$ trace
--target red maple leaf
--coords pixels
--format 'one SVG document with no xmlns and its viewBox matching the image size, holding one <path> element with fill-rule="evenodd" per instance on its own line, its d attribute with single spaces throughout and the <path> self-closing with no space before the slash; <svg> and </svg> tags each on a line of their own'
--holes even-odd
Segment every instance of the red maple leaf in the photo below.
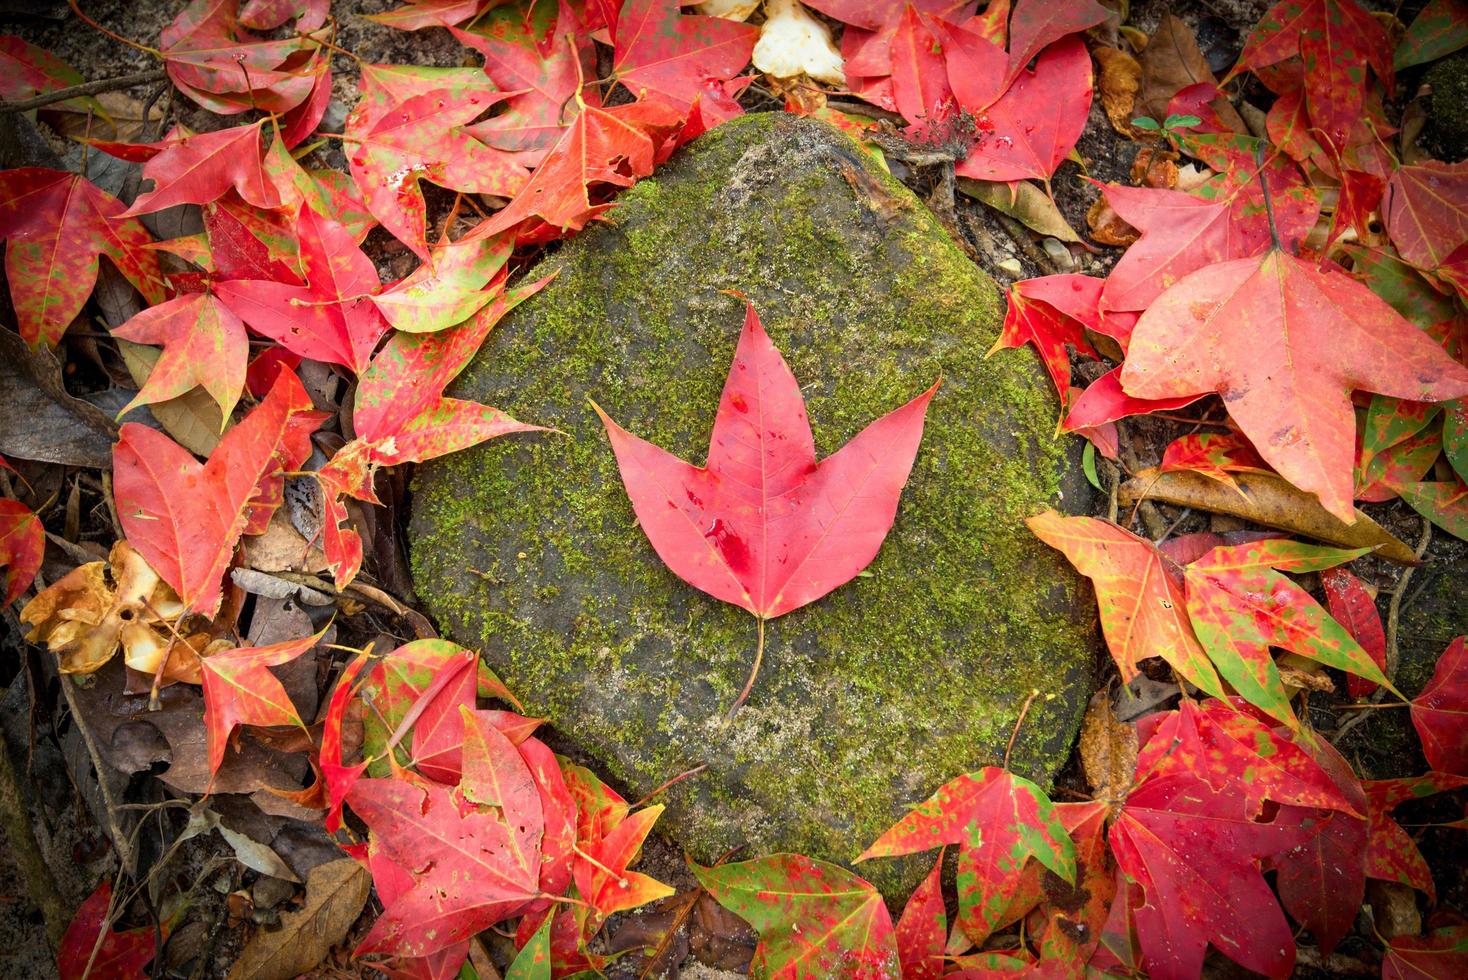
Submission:
<svg viewBox="0 0 1468 980">
<path fill-rule="evenodd" d="M 1435 902 L 1436 890 L 1431 871 L 1413 839 L 1391 815 L 1392 810 L 1404 803 L 1468 785 L 1468 777 L 1433 771 L 1416 777 L 1366 781 L 1361 784 L 1366 794 L 1368 825 L 1366 855 L 1366 872 L 1369 877 L 1401 883 L 1424 892 Z"/>
<path fill-rule="evenodd" d="M 1459 636 L 1454 639 L 1438 659 L 1433 676 L 1411 703 L 1411 718 L 1422 742 L 1425 756 L 1433 769 L 1468 776 L 1468 651 L 1465 647 L 1465 637 Z"/>
<path fill-rule="evenodd" d="M 684 113 L 698 100 L 707 79 L 728 80 L 746 66 L 759 33 L 756 27 L 713 16 L 682 14 L 679 0 L 625 0 L 615 23 L 613 74 L 635 97 L 661 102 Z"/>
<path fill-rule="evenodd" d="M 18 500 L 0 497 L 0 567 L 5 573 L 0 578 L 0 606 L 8 606 L 30 586 L 41 566 L 45 548 L 45 532 L 40 520 L 31 510 Z"/>
<path fill-rule="evenodd" d="M 178 135 L 150 145 L 130 146 L 108 143 L 107 152 L 122 156 L 128 148 L 134 152 L 153 151 L 143 166 L 143 177 L 154 181 L 154 189 L 138 196 L 126 215 L 139 215 L 186 203 L 202 204 L 215 201 L 232 189 L 248 204 L 266 211 L 281 206 L 281 198 L 265 169 L 260 143 L 264 121 L 207 133 Z"/>
<path fill-rule="evenodd" d="M 816 600 L 851 579 L 872 561 L 891 526 L 921 438 L 924 416 L 938 385 L 871 424 L 836 453 L 818 463 L 799 385 L 750 304 L 715 419 L 707 467 L 696 467 L 627 432 L 597 408 L 611 440 L 625 486 L 644 532 L 661 558 L 683 580 L 718 599 L 740 606 L 765 621 Z"/>
<path fill-rule="evenodd" d="M 119 414 L 124 415 L 137 405 L 152 404 L 184 395 L 196 386 L 202 387 L 220 407 L 221 424 L 227 422 L 244 386 L 249 345 L 244 324 L 209 291 L 184 294 L 159 305 L 146 308 L 113 330 L 113 335 L 136 343 L 161 345 L 164 350 L 138 393 Z"/>
<path fill-rule="evenodd" d="M 151 927 L 142 927 L 119 931 L 112 930 L 108 917 L 112 902 L 111 879 L 104 879 L 77 909 L 64 934 L 57 952 L 57 969 L 62 980 L 79 980 L 83 977 L 134 977 L 144 975 L 148 964 L 156 952 L 156 935 Z M 171 920 L 163 923 L 162 932 L 166 938 Z"/>
<path fill-rule="evenodd" d="M 256 109 L 284 114 L 308 98 L 325 66 L 320 45 L 301 28 L 302 34 L 277 40 L 262 40 L 245 31 L 237 14 L 238 3 L 218 0 L 193 0 L 160 35 L 160 49 L 171 81 L 185 94 L 211 112 L 228 115 Z"/>
<path fill-rule="evenodd" d="M 0 172 L 0 238 L 8 241 L 4 266 L 22 337 L 33 347 L 54 346 L 88 300 L 97 279 L 99 255 L 105 255 L 152 303 L 163 302 L 166 290 L 156 253 L 147 247 L 154 239 L 137 219 L 123 217 L 124 204 L 78 175 L 41 168 L 24 168 Z"/>
<path fill-rule="evenodd" d="M 1218 391 L 1241 430 L 1276 471 L 1299 488 L 1317 495 L 1326 509 L 1347 523 L 1355 520 L 1351 486 L 1354 422 L 1350 392 L 1363 389 L 1419 401 L 1447 400 L 1468 394 L 1468 371 L 1367 288 L 1345 274 L 1273 249 L 1261 256 L 1217 263 L 1192 273 L 1157 299 L 1137 321 L 1120 380 L 1128 395 L 1163 399 Z"/>
<path fill-rule="evenodd" d="M 205 723 L 211 778 L 223 762 L 230 735 L 237 726 L 294 726 L 305 729 L 300 716 L 280 681 L 268 669 L 291 662 L 314 647 L 326 635 L 324 630 L 313 635 L 259 647 L 244 647 L 217 653 L 201 660 Z"/>
<path fill-rule="evenodd" d="M 267 397 L 242 420 L 227 431 L 205 464 L 198 463 L 190 453 L 161 432 L 136 423 L 125 424 L 113 452 L 114 484 L 119 521 L 129 542 L 177 593 L 190 611 L 210 616 L 220 607 L 222 578 L 249 517 L 249 510 L 262 480 L 276 468 L 281 442 L 287 438 L 290 417 L 308 411 L 312 403 L 293 373 L 281 371 Z"/>
<path fill-rule="evenodd" d="M 1386 638 L 1383 624 L 1373 596 L 1356 576 L 1345 568 L 1337 567 L 1320 572 L 1320 579 L 1331 615 L 1345 628 L 1382 671 L 1386 670 Z M 1347 689 L 1351 697 L 1360 698 L 1370 694 L 1377 688 L 1376 684 L 1354 674 L 1347 674 Z"/>
</svg>

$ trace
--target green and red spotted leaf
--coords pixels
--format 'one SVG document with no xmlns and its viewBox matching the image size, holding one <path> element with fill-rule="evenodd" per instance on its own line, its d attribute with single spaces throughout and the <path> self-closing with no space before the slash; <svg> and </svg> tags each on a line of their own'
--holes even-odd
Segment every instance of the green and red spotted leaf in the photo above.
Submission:
<svg viewBox="0 0 1468 980">
<path fill-rule="evenodd" d="M 165 284 L 156 252 L 148 247 L 154 240 L 139 220 L 123 217 L 125 208 L 121 202 L 76 174 L 40 168 L 24 168 L 0 172 L 0 238 L 6 241 L 5 269 L 21 335 L 33 348 L 54 346 L 83 308 L 97 280 L 99 257 L 104 255 L 153 304 L 165 300 Z"/>
<path fill-rule="evenodd" d="M 958 864 L 959 925 L 972 941 L 980 943 L 996 928 L 1022 882 L 1025 866 L 1032 857 L 1067 882 L 1075 882 L 1075 847 L 1045 793 L 1031 781 L 992 766 L 975 773 L 962 775 L 947 783 L 876 840 L 856 861 L 916 853 L 941 845 L 960 845 Z"/>
<path fill-rule="evenodd" d="M 895 932 L 883 898 L 871 884 L 841 867 L 787 852 L 744 862 L 710 867 L 690 866 L 702 886 L 723 906 L 749 923 L 761 936 L 749 973 L 775 980 L 809 977 L 896 980 L 900 975 Z"/>
<path fill-rule="evenodd" d="M 55 54 L 13 35 L 0 35 L 0 99 L 9 101 L 22 100 L 84 83 L 83 77 Z M 94 111 L 101 109 L 100 104 L 90 97 L 81 97 L 66 100 L 59 106 L 85 113 L 90 109 Z"/>
<path fill-rule="evenodd" d="M 1376 395 L 1368 406 L 1361 432 L 1355 496 L 1358 501 L 1381 502 L 1398 496 L 1400 487 L 1423 479 L 1441 451 L 1441 429 L 1434 425 L 1441 413 L 1441 406 L 1429 403 L 1408 401 Z"/>
<path fill-rule="evenodd" d="M 345 139 L 348 145 L 351 173 L 370 213 L 390 232 L 427 263 L 429 256 L 425 225 L 426 206 L 419 183 L 422 179 L 456 191 L 513 197 L 526 185 L 528 170 L 472 137 L 464 127 L 505 97 L 482 72 L 471 81 L 431 90 L 383 106 L 363 101 L 346 122 Z"/>
<path fill-rule="evenodd" d="M 268 669 L 289 663 L 313 648 L 326 635 L 324 630 L 313 635 L 260 647 L 245 647 L 214 654 L 202 660 L 202 679 L 210 774 L 216 774 L 223 761 L 230 736 L 237 726 L 294 726 L 304 729 L 302 719 L 280 681 Z"/>
<path fill-rule="evenodd" d="M 1399 70 L 1440 59 L 1468 45 L 1468 4 L 1461 0 L 1430 0 L 1408 27 L 1394 52 L 1394 67 Z"/>
<path fill-rule="evenodd" d="M 143 177 L 154 182 L 153 189 L 138 196 L 125 214 L 131 216 L 158 211 L 181 204 L 204 204 L 217 200 L 233 189 L 245 203 L 269 211 L 282 205 L 281 197 L 265 169 L 261 146 L 264 120 L 255 123 L 211 132 L 171 137 L 146 147 L 156 152 L 143 165 Z"/>
<path fill-rule="evenodd" d="M 1330 617 L 1308 593 L 1280 573 L 1319 571 L 1351 560 L 1367 552 L 1327 548 L 1272 539 L 1244 545 L 1218 547 L 1186 567 L 1187 612 L 1199 639 L 1218 671 L 1247 701 L 1291 728 L 1298 726 L 1286 689 L 1269 650 L 1277 647 L 1390 687 L 1390 683 L 1371 657 L 1342 626 Z"/>
<path fill-rule="evenodd" d="M 19 501 L 9 498 L 0 498 L 0 587 L 0 606 L 8 606 L 23 594 L 33 581 L 42 564 L 45 547 L 45 532 L 40 520 L 29 508 Z"/>
<path fill-rule="evenodd" d="M 1411 718 L 1421 740 L 1424 754 L 1433 769 L 1468 777 L 1468 651 L 1465 647 L 1465 636 L 1458 636 L 1451 642 L 1438 659 L 1433 676 L 1411 703 Z"/>
<path fill-rule="evenodd" d="M 415 333 L 436 332 L 463 322 L 493 299 L 503 271 L 512 251 L 512 243 L 507 236 L 457 244 L 444 244 L 431 249 L 427 260 L 416 270 L 371 298 L 389 324 L 398 330 Z"/>
<path fill-rule="evenodd" d="M 1066 517 L 1050 510 L 1026 521 L 1032 532 L 1052 547 L 1062 551 L 1079 572 L 1094 581 L 1103 635 L 1124 682 L 1137 676 L 1141 661 L 1160 656 L 1182 677 L 1216 698 L 1224 696 L 1223 686 L 1197 638 L 1187 615 L 1182 569 L 1149 542 L 1116 525 L 1090 517 Z"/>
<path fill-rule="evenodd" d="M 1373 593 L 1352 573 L 1341 566 L 1321 571 L 1320 576 L 1331 616 L 1345 628 L 1384 673 L 1386 667 L 1386 638 L 1383 624 Z M 1354 674 L 1347 674 L 1348 693 L 1355 698 L 1364 697 L 1376 690 L 1377 685 Z"/>
<path fill-rule="evenodd" d="M 1366 853 L 1366 872 L 1369 877 L 1398 882 L 1422 891 L 1435 901 L 1436 891 L 1431 871 L 1413 839 L 1391 815 L 1391 811 L 1403 803 L 1468 786 L 1468 777 L 1434 771 L 1421 776 L 1362 782 L 1366 796 L 1369 820 Z"/>
<path fill-rule="evenodd" d="M 660 102 L 684 113 L 698 100 L 707 79 L 729 80 L 747 65 L 759 33 L 756 27 L 717 17 L 682 14 L 678 0 L 624 0 L 612 34 L 614 42 L 613 73 L 619 83 L 638 98 Z"/>
<path fill-rule="evenodd" d="M 1438 527 L 1457 538 L 1468 540 L 1468 484 L 1459 478 L 1452 481 L 1424 482 L 1403 484 L 1399 489 L 1399 495 L 1421 515 Z"/>
<path fill-rule="evenodd" d="M 551 939 L 552 917 L 547 916 L 543 925 L 535 931 L 531 938 L 519 952 L 505 974 L 505 980 L 551 980 L 552 974 Z"/>
<path fill-rule="evenodd" d="M 1075 844 L 1077 875 L 1074 884 L 1053 878 L 1042 883 L 1043 902 L 1029 916 L 1027 928 L 1034 936 L 1043 962 L 1058 964 L 1086 962 L 1098 944 L 1115 893 L 1115 871 L 1110 861 L 1106 830 L 1108 805 L 1099 801 L 1082 803 L 1060 803 L 1055 805 L 1056 812 Z"/>
</svg>

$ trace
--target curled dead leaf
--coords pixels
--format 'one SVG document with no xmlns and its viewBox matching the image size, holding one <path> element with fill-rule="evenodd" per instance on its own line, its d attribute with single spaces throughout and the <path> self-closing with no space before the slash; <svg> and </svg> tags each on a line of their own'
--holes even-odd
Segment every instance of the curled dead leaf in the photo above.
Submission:
<svg viewBox="0 0 1468 980">
<path fill-rule="evenodd" d="M 1140 238 L 1140 232 L 1120 217 L 1110 205 L 1103 194 L 1093 202 L 1087 213 L 1087 222 L 1093 240 L 1099 244 L 1113 246 L 1128 246 Z"/>
<path fill-rule="evenodd" d="M 1355 511 L 1355 522 L 1348 525 L 1326 511 L 1315 496 L 1301 491 L 1278 476 L 1262 473 L 1237 473 L 1238 490 L 1191 470 L 1160 473 L 1151 468 L 1139 472 L 1119 488 L 1119 501 L 1126 507 L 1144 499 L 1234 516 L 1346 548 L 1370 547 L 1378 557 L 1400 564 L 1418 564 L 1415 551 L 1359 510 Z"/>
<path fill-rule="evenodd" d="M 1142 147 L 1134 157 L 1129 176 L 1134 185 L 1165 189 L 1175 189 L 1179 181 L 1180 173 L 1176 162 L 1179 158 L 1178 152 L 1152 147 Z"/>
<path fill-rule="evenodd" d="M 1098 46 L 1091 51 L 1100 68 L 1096 83 L 1106 115 L 1112 126 L 1118 133 L 1130 137 L 1135 134 L 1130 121 L 1135 115 L 1135 100 L 1140 87 L 1142 68 L 1140 63 L 1129 54 L 1117 48 Z"/>
<path fill-rule="evenodd" d="M 1217 79 L 1210 70 L 1191 30 L 1183 20 L 1171 14 L 1165 14 L 1140 56 L 1141 85 L 1137 98 L 1137 110 L 1159 121 L 1168 115 L 1168 103 L 1179 90 L 1195 83 L 1217 83 Z M 1245 132 L 1247 128 L 1238 113 L 1225 97 L 1220 96 L 1210 103 L 1226 127 L 1237 132 Z"/>
<path fill-rule="evenodd" d="M 32 627 L 26 639 L 43 644 L 57 655 L 62 673 L 92 673 L 108 662 L 121 646 L 131 667 L 156 670 L 160 659 L 177 641 L 173 626 L 184 611 L 176 592 L 161 579 L 144 558 L 124 540 L 114 544 L 108 562 L 91 562 L 78 567 L 32 599 L 21 611 L 21 621 Z M 197 651 L 180 652 L 178 666 L 169 670 L 187 676 L 189 656 Z"/>
<path fill-rule="evenodd" d="M 1067 242 L 1079 242 L 1080 238 L 1061 214 L 1053 199 L 1037 184 L 1030 181 L 1000 182 L 959 178 L 958 187 L 964 194 L 1002 213 L 1014 218 L 1035 232 Z"/>
</svg>

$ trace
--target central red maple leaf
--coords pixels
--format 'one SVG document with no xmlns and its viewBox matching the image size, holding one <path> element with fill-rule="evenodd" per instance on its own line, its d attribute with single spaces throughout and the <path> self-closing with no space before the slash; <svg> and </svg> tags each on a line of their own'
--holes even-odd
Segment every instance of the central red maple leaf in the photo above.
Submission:
<svg viewBox="0 0 1468 980">
<path fill-rule="evenodd" d="M 707 465 L 698 468 L 621 428 L 596 405 L 614 448 L 624 484 L 648 540 L 672 571 L 692 586 L 768 620 L 814 601 L 853 578 L 874 559 L 891 526 L 920 442 L 927 406 L 941 382 L 898 409 L 873 422 L 837 452 L 818 463 L 800 387 L 750 305 L 715 419 Z"/>
</svg>

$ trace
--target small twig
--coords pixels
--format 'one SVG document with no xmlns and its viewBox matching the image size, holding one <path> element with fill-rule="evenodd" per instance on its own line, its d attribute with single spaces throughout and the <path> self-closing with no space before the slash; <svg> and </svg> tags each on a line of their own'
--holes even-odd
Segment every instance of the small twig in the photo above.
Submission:
<svg viewBox="0 0 1468 980">
<path fill-rule="evenodd" d="M 631 809 L 638 809 L 660 794 L 682 781 L 704 771 L 708 768 L 708 764 L 704 763 L 686 771 L 666 781 L 631 805 Z"/>
<path fill-rule="evenodd" d="M 70 99 L 125 89 L 166 79 L 166 72 L 160 69 L 89 82 L 36 95 L 28 99 L 4 102 L 0 102 L 0 114 L 28 111 Z"/>
<path fill-rule="evenodd" d="M 1032 689 L 1022 706 L 1012 730 L 1003 759 L 1003 768 L 1008 771 L 1011 753 L 1019 731 L 1032 704 L 1041 692 L 1037 689 Z"/>
</svg>

